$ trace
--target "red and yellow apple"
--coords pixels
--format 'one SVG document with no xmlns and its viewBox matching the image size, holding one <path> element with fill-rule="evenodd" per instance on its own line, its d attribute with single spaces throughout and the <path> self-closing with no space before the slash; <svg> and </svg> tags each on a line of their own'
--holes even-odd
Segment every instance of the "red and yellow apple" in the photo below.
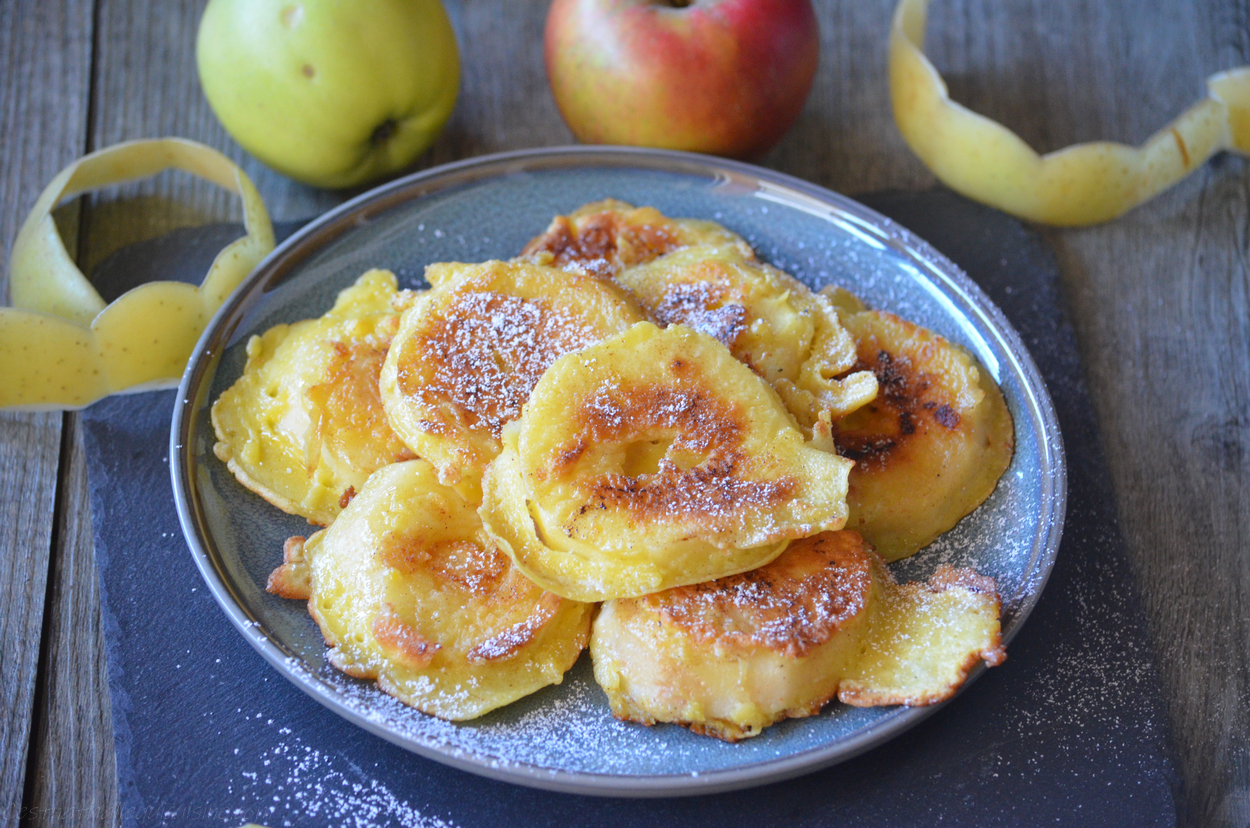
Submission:
<svg viewBox="0 0 1250 828">
<path fill-rule="evenodd" d="M 459 86 L 459 60 L 454 31 L 438 0 L 210 0 L 201 21 L 197 42 L 197 63 L 204 94 L 228 132 L 249 152 L 268 165 L 298 180 L 323 187 L 350 187 L 396 172 L 411 164 L 436 138 L 451 114 Z"/>
<path fill-rule="evenodd" d="M 810 0 L 554 0 L 548 14 L 545 37 L 545 59 L 549 79 L 559 110 L 577 138 L 583 142 L 625 144 L 695 151 L 735 157 L 756 157 L 776 143 L 795 121 L 806 100 L 818 64 L 819 42 L 817 23 Z"/>
</svg>

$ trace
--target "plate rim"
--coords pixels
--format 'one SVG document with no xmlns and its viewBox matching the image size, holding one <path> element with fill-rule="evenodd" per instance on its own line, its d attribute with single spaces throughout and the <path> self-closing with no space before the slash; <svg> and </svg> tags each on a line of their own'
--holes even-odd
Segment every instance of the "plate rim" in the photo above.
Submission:
<svg viewBox="0 0 1250 828">
<path fill-rule="evenodd" d="M 201 516 L 195 506 L 191 428 L 221 356 L 220 346 L 235 332 L 248 299 L 266 292 L 259 286 L 280 281 L 284 274 L 370 216 L 447 189 L 505 175 L 575 168 L 620 167 L 689 174 L 766 191 L 786 205 L 847 225 L 904 255 L 930 280 L 953 291 L 998 339 L 1021 380 L 1026 411 L 1037 425 L 1042 504 L 1050 508 L 1041 517 L 1021 586 L 1027 593 L 1004 626 L 1004 646 L 1014 638 L 1038 602 L 1053 569 L 1066 516 L 1067 494 L 1066 459 L 1056 412 L 1043 379 L 1018 332 L 988 295 L 949 259 L 906 228 L 849 197 L 789 175 L 742 162 L 684 152 L 627 147 L 569 146 L 510 151 L 475 157 L 426 169 L 373 188 L 318 216 L 281 243 L 257 265 L 214 314 L 197 343 L 179 385 L 171 421 L 169 466 L 179 523 L 195 564 L 218 606 L 248 643 L 279 673 L 332 712 L 398 746 L 438 762 L 493 779 L 557 792 L 622 797 L 657 797 L 705 794 L 757 786 L 805 774 L 852 758 L 903 733 L 941 709 L 950 701 L 924 707 L 896 708 L 868 726 L 832 743 L 729 769 L 665 774 L 615 774 L 542 767 L 458 748 L 444 749 L 405 737 L 339 699 L 292 660 L 234 596 L 201 537 Z M 986 669 L 982 663 L 969 676 L 958 696 Z"/>
</svg>

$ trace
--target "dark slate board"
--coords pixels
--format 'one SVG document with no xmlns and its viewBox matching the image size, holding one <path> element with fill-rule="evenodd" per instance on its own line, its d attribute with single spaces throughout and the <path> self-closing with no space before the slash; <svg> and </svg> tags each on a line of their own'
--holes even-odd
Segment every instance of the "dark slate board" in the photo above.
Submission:
<svg viewBox="0 0 1250 828">
<path fill-rule="evenodd" d="M 548 793 L 479 778 L 408 753 L 341 720 L 271 670 L 230 625 L 205 588 L 181 537 L 171 494 L 167 450 L 173 391 L 103 400 L 84 413 L 96 550 L 100 574 L 124 825 L 129 826 L 237 826 L 250 820 L 270 826 L 605 826 L 706 825 L 718 828 L 850 824 L 917 826 L 945 824 L 1151 826 L 1175 825 L 1180 802 L 1164 707 L 1071 329 L 1062 310 L 1053 255 L 1038 236 L 1014 220 L 945 191 L 872 196 L 863 201 L 930 240 L 983 286 L 1022 334 L 1050 388 L 1064 433 L 1070 467 L 1068 524 L 1053 574 L 1037 609 L 1012 645 L 1006 665 L 988 672 L 951 704 L 905 735 L 854 760 L 801 778 L 743 792 L 669 800 L 613 800 Z M 200 278 L 213 254 L 239 230 L 221 226 L 184 231 L 121 251 L 103 264 L 94 278 L 107 295 L 149 278 Z"/>
</svg>

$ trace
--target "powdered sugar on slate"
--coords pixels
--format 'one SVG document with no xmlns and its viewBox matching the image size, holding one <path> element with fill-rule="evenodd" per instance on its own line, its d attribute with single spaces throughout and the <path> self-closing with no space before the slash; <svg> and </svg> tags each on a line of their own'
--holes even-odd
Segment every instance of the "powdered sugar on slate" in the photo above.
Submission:
<svg viewBox="0 0 1250 828">
<path fill-rule="evenodd" d="M 223 815 L 232 827 L 249 820 L 271 828 L 305 825 L 311 820 L 339 825 L 345 828 L 371 828 L 382 825 L 410 828 L 454 828 L 455 823 L 420 812 L 377 780 L 373 774 L 336 754 L 323 752 L 308 745 L 286 727 L 279 732 L 283 738 L 266 754 L 257 767 L 239 769 L 227 789 L 238 806 Z M 178 812 L 164 814 L 170 825 L 177 824 Z"/>
</svg>

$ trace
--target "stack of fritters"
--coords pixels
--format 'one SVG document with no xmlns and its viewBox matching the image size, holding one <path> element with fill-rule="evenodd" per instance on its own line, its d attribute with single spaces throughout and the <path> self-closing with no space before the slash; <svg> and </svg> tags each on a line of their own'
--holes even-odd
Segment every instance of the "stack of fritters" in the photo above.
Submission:
<svg viewBox="0 0 1250 828">
<path fill-rule="evenodd" d="M 978 661 L 1001 662 L 997 596 L 992 580 L 944 566 L 928 583 L 897 585 L 883 562 L 914 553 L 988 498 L 1011 457 L 1013 432 L 1002 394 L 968 354 L 943 339 L 889 314 L 870 311 L 844 292 L 817 293 L 757 258 L 744 240 L 713 222 L 667 218 L 654 210 L 605 200 L 556 219 L 511 262 L 431 265 L 427 293 L 397 292 L 390 274 L 368 273 L 323 318 L 274 329 L 249 343 L 245 375 L 214 404 L 217 452 L 244 484 L 280 507 L 329 528 L 289 542 L 269 589 L 307 601 L 339 667 L 436 716 L 469 719 L 560 680 L 589 639 L 596 675 L 617 716 L 646 723 L 675 722 L 730 740 L 752 735 L 781 718 L 813 714 L 834 697 L 852 705 L 928 704 L 951 696 Z"/>
</svg>

